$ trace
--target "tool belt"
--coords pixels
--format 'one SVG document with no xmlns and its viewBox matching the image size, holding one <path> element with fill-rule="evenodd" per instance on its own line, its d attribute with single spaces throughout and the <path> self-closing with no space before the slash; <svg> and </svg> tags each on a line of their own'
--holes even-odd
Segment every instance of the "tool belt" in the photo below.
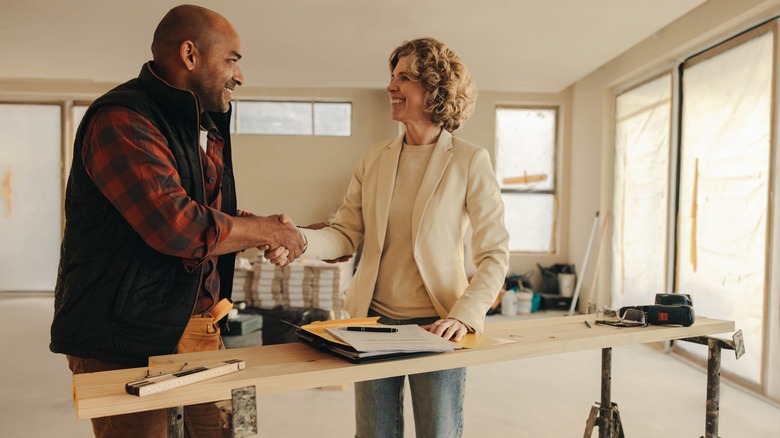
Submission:
<svg viewBox="0 0 780 438">
<path fill-rule="evenodd" d="M 229 300 L 227 298 L 223 298 L 212 307 L 206 314 L 213 317 L 215 323 L 227 316 L 229 312 L 233 307 L 233 303 Z"/>
</svg>

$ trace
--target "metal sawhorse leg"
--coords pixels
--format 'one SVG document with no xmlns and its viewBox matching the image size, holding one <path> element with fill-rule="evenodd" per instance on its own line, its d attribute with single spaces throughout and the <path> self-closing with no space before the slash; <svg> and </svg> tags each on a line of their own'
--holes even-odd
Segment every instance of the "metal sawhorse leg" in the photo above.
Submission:
<svg viewBox="0 0 780 438">
<path fill-rule="evenodd" d="M 738 360 L 744 353 L 744 344 L 741 329 L 732 335 L 732 341 L 718 339 L 705 336 L 679 339 L 683 341 L 698 343 L 708 346 L 708 367 L 705 433 L 702 438 L 718 438 L 719 403 L 721 352 L 722 348 L 734 350 Z M 591 438 L 594 426 L 599 426 L 599 438 L 624 438 L 624 433 L 617 405 L 611 401 L 611 348 L 603 348 L 602 353 L 601 392 L 601 401 L 592 407 L 586 425 L 584 437 Z"/>
<path fill-rule="evenodd" d="M 232 412 L 228 413 L 227 418 L 222 418 L 220 426 L 220 438 L 238 438 L 256 435 L 258 433 L 257 422 L 256 388 L 252 386 L 232 390 Z M 184 420 L 183 407 L 168 408 L 168 438 L 184 438 Z"/>
<path fill-rule="evenodd" d="M 721 354 L 723 348 L 735 351 L 736 359 L 739 359 L 745 352 L 742 331 L 739 330 L 733 334 L 731 341 L 713 338 L 705 336 L 681 339 L 683 341 L 691 342 L 706 345 L 708 346 L 708 367 L 705 433 L 702 438 L 718 438 L 720 376 Z"/>
<path fill-rule="evenodd" d="M 624 438 L 624 434 L 617 405 L 611 401 L 611 362 L 612 348 L 603 348 L 602 353 L 601 390 L 601 401 L 592 407 L 588 418 L 586 422 L 586 427 L 584 435 L 585 438 L 591 438 L 594 426 L 598 426 L 599 430 L 599 438 Z"/>
</svg>

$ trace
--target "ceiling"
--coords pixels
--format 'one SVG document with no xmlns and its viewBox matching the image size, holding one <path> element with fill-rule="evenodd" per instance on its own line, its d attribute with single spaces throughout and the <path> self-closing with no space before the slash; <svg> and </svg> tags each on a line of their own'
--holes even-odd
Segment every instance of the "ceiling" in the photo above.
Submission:
<svg viewBox="0 0 780 438">
<path fill-rule="evenodd" d="M 533 92 L 558 92 L 699 5 L 706 0 L 259 0 L 202 0 L 196 3 L 214 9 L 230 20 L 241 35 L 243 56 L 241 63 L 247 85 L 261 87 L 384 87 L 389 75 L 385 61 L 391 50 L 404 40 L 429 35 L 444 41 L 464 59 L 480 89 L 492 91 Z M 0 79 L 88 81 L 118 83 L 136 74 L 143 62 L 150 58 L 151 34 L 164 14 L 180 2 L 165 0 L 133 0 L 117 1 L 95 0 L 0 0 Z"/>
</svg>

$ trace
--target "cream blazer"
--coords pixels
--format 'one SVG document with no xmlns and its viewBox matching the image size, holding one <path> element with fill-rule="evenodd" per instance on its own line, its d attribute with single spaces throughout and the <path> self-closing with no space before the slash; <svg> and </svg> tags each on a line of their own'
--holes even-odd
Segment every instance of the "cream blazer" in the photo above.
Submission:
<svg viewBox="0 0 780 438">
<path fill-rule="evenodd" d="M 414 258 L 430 298 L 440 318 L 456 318 L 479 332 L 483 331 L 486 312 L 503 286 L 508 267 L 508 233 L 504 224 L 504 208 L 497 181 L 486 150 L 463 141 L 442 130 L 427 167 L 412 212 L 412 235 Z M 346 294 L 345 307 L 351 317 L 365 317 L 371 303 L 384 244 L 389 212 L 404 134 L 394 139 L 377 144 L 367 149 L 355 167 L 346 195 L 330 227 L 317 230 L 301 229 L 309 243 L 304 257 L 327 260 L 354 253 L 362 241 L 364 246 L 355 276 Z M 471 247 L 476 271 L 469 284 L 464 267 L 464 238 L 469 222 L 472 227 Z"/>
</svg>

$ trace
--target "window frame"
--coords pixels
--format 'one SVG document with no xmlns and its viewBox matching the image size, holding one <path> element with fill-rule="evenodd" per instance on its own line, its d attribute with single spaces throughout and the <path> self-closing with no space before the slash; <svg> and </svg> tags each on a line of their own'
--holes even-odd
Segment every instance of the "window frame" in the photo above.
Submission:
<svg viewBox="0 0 780 438">
<path fill-rule="evenodd" d="M 67 124 L 70 118 L 67 110 L 69 101 L 65 100 L 56 100 L 44 99 L 40 100 L 26 99 L 15 100 L 15 99 L 0 98 L 0 105 L 37 106 L 42 106 L 57 107 L 59 112 L 59 159 L 60 163 L 58 179 L 60 183 L 59 191 L 60 193 L 59 214 L 59 230 L 60 239 L 64 232 L 65 222 L 64 210 L 66 195 L 68 175 L 63 164 L 70 155 L 66 132 L 67 132 Z M 6 174 L 6 166 L 0 167 L 0 178 L 5 178 Z M 34 288 L 29 290 L 25 289 L 24 292 L 34 292 Z"/>
<path fill-rule="evenodd" d="M 230 123 L 230 130 L 232 135 L 285 136 L 318 137 L 351 137 L 354 131 L 353 129 L 354 103 L 349 100 L 338 100 L 304 99 L 299 100 L 291 99 L 232 99 L 233 111 Z M 290 103 L 295 104 L 309 104 L 309 113 L 311 130 L 311 134 L 291 133 L 275 133 L 253 132 L 242 132 L 240 126 L 239 119 L 239 115 L 241 111 L 241 103 L 257 103 L 280 104 Z M 318 134 L 315 113 L 315 108 L 317 104 L 340 104 L 349 105 L 348 134 L 344 135 L 334 134 Z"/>
<path fill-rule="evenodd" d="M 494 114 L 495 127 L 494 125 L 495 146 L 494 155 L 496 159 L 494 170 L 498 165 L 497 161 L 499 156 L 497 114 L 498 110 L 551 110 L 554 114 L 552 156 L 552 163 L 553 175 L 551 189 L 534 189 L 500 188 L 501 195 L 507 194 L 552 195 L 553 206 L 551 216 L 551 226 L 549 247 L 548 251 L 522 250 L 515 250 L 510 248 L 510 254 L 517 255 L 542 255 L 549 256 L 558 254 L 559 250 L 558 226 L 560 207 L 560 181 L 562 170 L 560 165 L 562 152 L 561 135 L 561 122 L 562 104 L 529 104 L 519 103 L 515 104 L 503 103 L 495 105 Z"/>
</svg>

